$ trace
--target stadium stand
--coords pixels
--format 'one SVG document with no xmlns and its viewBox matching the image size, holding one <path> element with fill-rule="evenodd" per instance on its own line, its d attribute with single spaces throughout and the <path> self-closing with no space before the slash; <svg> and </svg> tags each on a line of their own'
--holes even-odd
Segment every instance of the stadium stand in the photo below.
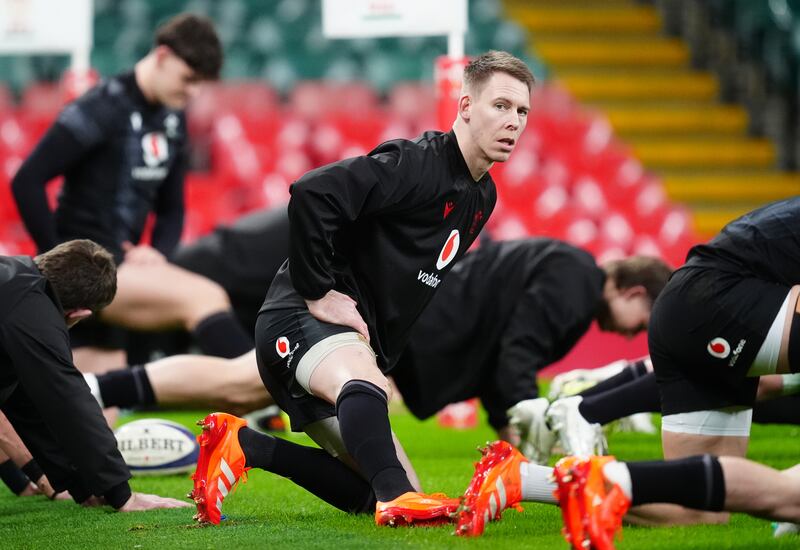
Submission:
<svg viewBox="0 0 800 550">
<path fill-rule="evenodd" d="M 319 3 L 299 1 L 262 4 L 255 2 L 153 2 L 129 0 L 120 3 L 98 1 L 96 6 L 94 63 L 101 74 L 112 73 L 146 51 L 150 45 L 136 37 L 149 37 L 150 27 L 174 10 L 191 8 L 214 14 L 228 47 L 227 80 L 206 90 L 194 103 L 189 116 L 194 145 L 194 165 L 204 170 L 190 173 L 187 183 L 187 217 L 184 238 L 190 240 L 252 209 L 273 206 L 288 201 L 288 185 L 306 170 L 342 157 L 363 153 L 388 137 L 411 137 L 435 125 L 435 99 L 432 85 L 426 80 L 432 73 L 430 58 L 418 52 L 442 53 L 444 46 L 433 39 L 402 39 L 340 42 L 337 49 L 319 37 Z M 527 133 L 510 163 L 493 169 L 502 200 L 489 228 L 497 237 L 510 238 L 533 234 L 549 234 L 583 246 L 605 259 L 638 252 L 662 255 L 676 265 L 696 238 L 686 209 L 670 204 L 658 179 L 644 170 L 632 149 L 617 139 L 606 117 L 581 107 L 564 88 L 549 83 L 538 90 Z M 26 86 L 18 106 L 11 106 L 10 93 L 0 94 L 0 152 L 0 187 L 4 212 L 0 241 L 6 253 L 34 252 L 10 200 L 7 181 L 62 105 L 64 90 L 55 83 L 39 83 Z M 527 38 L 520 25 L 503 20 L 501 5 L 494 0 L 472 1 L 472 29 L 467 45 L 474 50 L 494 46 L 520 51 Z M 362 63 L 352 74 L 364 77 L 364 81 L 325 78 L 340 57 Z M 265 74 L 278 59 L 298 78 L 278 81 L 234 78 Z M 394 81 L 369 80 L 371 64 L 388 64 Z M 383 56 L 399 55 L 416 66 L 406 69 Z M 272 41 L 262 38 L 267 27 L 286 34 Z M 321 64 L 323 71 L 308 58 L 315 55 L 335 61 Z M 125 33 L 111 32 L 124 19 Z M 58 184 L 49 186 L 52 198 L 57 191 Z M 303 46 L 296 55 L 292 40 Z"/>
<path fill-rule="evenodd" d="M 788 29 L 798 30 L 797 14 L 789 8 L 793 1 L 772 2 L 668 0 L 654 3 L 614 0 L 603 2 L 535 0 L 507 0 L 508 12 L 530 32 L 531 45 L 556 78 L 584 104 L 603 113 L 645 167 L 661 177 L 671 200 L 689 205 L 700 234 L 712 235 L 731 219 L 765 202 L 796 194 L 800 188 L 798 174 L 778 171 L 778 166 L 791 166 L 778 154 L 781 148 L 752 128 L 746 111 L 738 105 L 720 102 L 726 83 L 709 72 L 699 71 L 685 42 L 677 37 L 664 35 L 658 6 L 668 29 L 676 25 L 685 37 L 693 33 L 706 40 L 712 34 L 691 26 L 691 12 L 706 9 L 716 16 L 727 18 L 737 34 L 741 51 L 757 57 L 758 66 L 777 74 L 764 82 L 783 82 L 785 94 L 795 94 L 786 103 L 797 107 L 796 75 L 784 74 L 797 65 L 787 50 Z M 768 21 L 776 21 L 775 6 L 783 5 L 783 32 L 773 32 Z M 793 129 L 797 126 L 796 117 L 785 108 L 777 117 Z M 713 53 L 714 63 L 735 72 L 736 67 Z M 794 146 L 790 138 L 783 138 L 787 148 Z M 766 46 L 778 41 L 784 46 Z M 767 135 L 776 138 L 776 131 Z"/>
</svg>

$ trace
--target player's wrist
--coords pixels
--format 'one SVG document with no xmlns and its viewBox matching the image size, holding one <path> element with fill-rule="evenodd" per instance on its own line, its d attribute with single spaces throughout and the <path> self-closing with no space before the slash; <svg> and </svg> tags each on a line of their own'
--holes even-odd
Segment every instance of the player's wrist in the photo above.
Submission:
<svg viewBox="0 0 800 550">
<path fill-rule="evenodd" d="M 103 494 L 107 504 L 118 510 L 119 510 L 125 506 L 132 497 L 133 495 L 128 482 L 126 481 L 112 488 Z"/>
<path fill-rule="evenodd" d="M 0 464 L 0 478 L 14 494 L 19 495 L 24 492 L 30 483 L 30 481 L 26 474 L 17 467 L 12 460 L 8 459 Z"/>
<path fill-rule="evenodd" d="M 36 483 L 45 475 L 41 468 L 35 460 L 36 459 L 30 459 L 26 464 L 22 466 L 21 470 L 28 478 L 30 480 Z"/>
</svg>

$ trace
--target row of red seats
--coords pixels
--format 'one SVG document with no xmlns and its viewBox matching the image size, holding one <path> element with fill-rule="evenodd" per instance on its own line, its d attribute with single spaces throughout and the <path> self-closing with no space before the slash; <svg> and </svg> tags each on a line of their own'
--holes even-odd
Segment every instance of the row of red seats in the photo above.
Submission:
<svg viewBox="0 0 800 550">
<path fill-rule="evenodd" d="M 187 183 L 187 225 L 185 238 L 192 239 L 252 209 L 284 204 L 288 199 L 288 185 L 311 168 L 341 158 L 362 154 L 384 139 L 413 136 L 434 125 L 435 103 L 431 86 L 413 84 L 397 86 L 383 105 L 374 90 L 362 84 L 331 84 L 310 82 L 299 85 L 284 104 L 273 90 L 259 83 L 222 84 L 206 89 L 194 103 L 189 115 L 190 130 L 196 141 L 206 143 L 212 171 L 206 175 L 191 174 Z M 644 171 L 625 145 L 616 140 L 610 125 L 603 116 L 582 110 L 568 94 L 554 86 L 542 86 L 535 94 L 527 128 L 508 164 L 499 164 L 491 171 L 498 186 L 499 203 L 489 227 L 498 237 L 511 238 L 532 235 L 552 235 L 584 247 L 605 259 L 636 253 L 659 254 L 672 263 L 680 265 L 687 249 L 696 241 L 688 212 L 669 203 L 659 180 Z M 21 106 L 14 110 L 0 110 L 0 215 L 0 241 L 16 251 L 30 250 L 7 187 L 16 167 L 57 113 L 64 99 L 55 86 L 36 86 L 25 92 Z"/>
</svg>

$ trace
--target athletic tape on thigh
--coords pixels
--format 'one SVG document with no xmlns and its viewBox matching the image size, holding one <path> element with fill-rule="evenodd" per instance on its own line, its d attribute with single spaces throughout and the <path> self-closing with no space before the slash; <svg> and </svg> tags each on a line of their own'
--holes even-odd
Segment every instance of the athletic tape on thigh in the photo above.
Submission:
<svg viewBox="0 0 800 550">
<path fill-rule="evenodd" d="M 794 373 L 800 372 L 800 314 L 795 311 L 792 320 L 790 330 L 788 348 L 787 353 L 788 351 L 789 370 Z"/>
<path fill-rule="evenodd" d="M 783 333 L 784 324 L 788 308 L 789 298 L 788 293 L 769 330 L 767 335 L 747 373 L 749 377 L 775 374 L 776 370 Z"/>
<path fill-rule="evenodd" d="M 663 416 L 662 421 L 662 430 L 675 433 L 681 433 L 699 435 L 722 436 L 749 436 L 752 419 L 752 409 L 736 410 L 720 409 L 716 410 L 697 411 Z"/>
<path fill-rule="evenodd" d="M 747 372 L 747 376 L 763 376 L 769 374 L 774 374 L 778 366 L 778 355 L 781 350 L 781 339 L 783 336 L 783 324 L 786 319 L 786 312 L 789 308 L 789 295 L 787 294 L 780 309 L 772 322 L 764 342 L 759 349 L 755 359 Z"/>
<path fill-rule="evenodd" d="M 311 376 L 322 361 L 332 352 L 342 347 L 353 345 L 361 345 L 365 347 L 374 358 L 375 354 L 363 336 L 355 332 L 348 332 L 333 335 L 322 340 L 313 345 L 303 356 L 299 362 L 295 373 L 295 377 L 297 381 L 308 393 L 312 393 L 309 386 Z"/>
</svg>

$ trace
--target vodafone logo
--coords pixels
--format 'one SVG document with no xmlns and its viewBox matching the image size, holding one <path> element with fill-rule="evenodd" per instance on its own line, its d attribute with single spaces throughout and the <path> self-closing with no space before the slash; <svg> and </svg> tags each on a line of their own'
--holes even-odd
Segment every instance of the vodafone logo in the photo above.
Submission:
<svg viewBox="0 0 800 550">
<path fill-rule="evenodd" d="M 441 251 L 436 264 L 437 270 L 440 270 L 447 266 L 456 256 L 460 243 L 459 231 L 455 229 L 452 230 Z"/>
<path fill-rule="evenodd" d="M 277 353 L 281 358 L 285 358 L 290 352 L 290 343 L 287 338 L 282 336 L 277 339 L 275 344 L 275 348 Z"/>
<path fill-rule="evenodd" d="M 155 167 L 167 160 L 169 154 L 168 149 L 168 142 L 164 134 L 160 132 L 149 132 L 144 135 L 141 142 L 143 153 L 143 160 L 148 167 Z"/>
<path fill-rule="evenodd" d="M 724 339 L 720 337 L 716 337 L 710 341 L 707 347 L 707 351 L 714 357 L 721 359 L 725 359 L 729 356 L 731 351 L 730 344 Z"/>
</svg>

